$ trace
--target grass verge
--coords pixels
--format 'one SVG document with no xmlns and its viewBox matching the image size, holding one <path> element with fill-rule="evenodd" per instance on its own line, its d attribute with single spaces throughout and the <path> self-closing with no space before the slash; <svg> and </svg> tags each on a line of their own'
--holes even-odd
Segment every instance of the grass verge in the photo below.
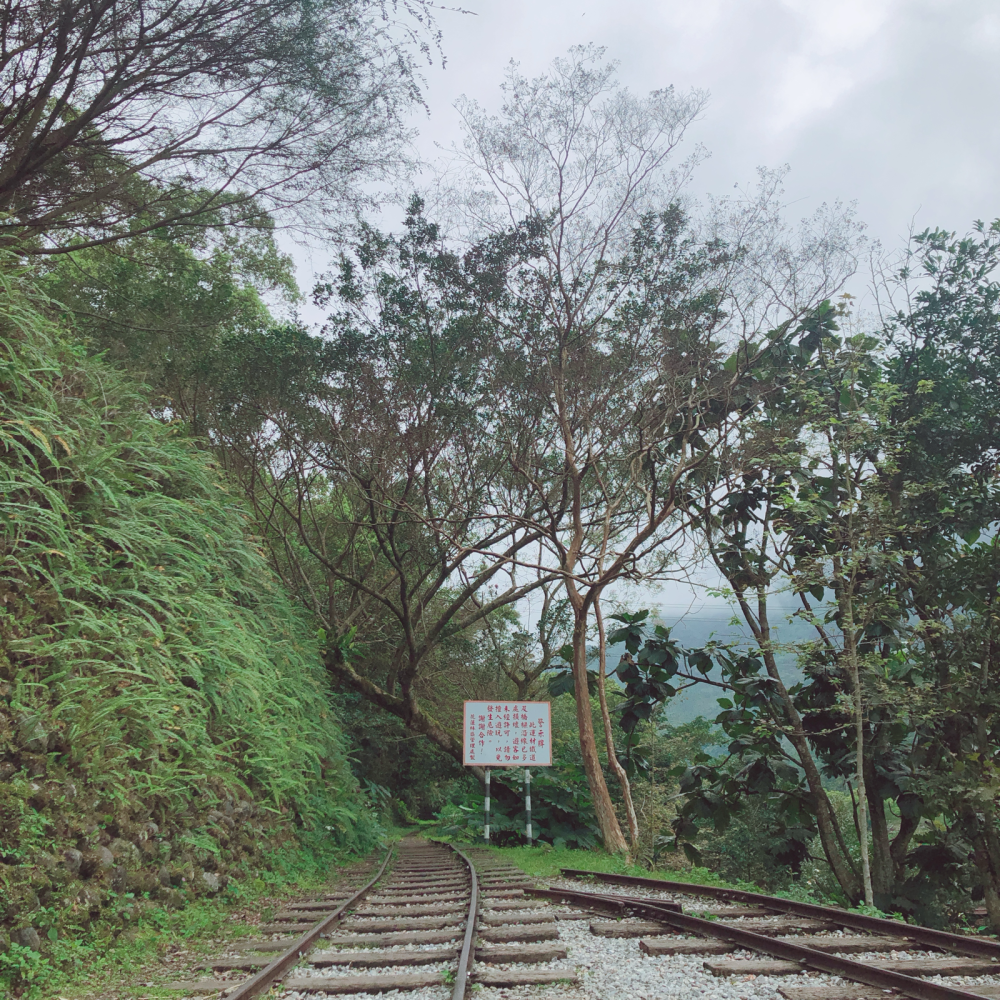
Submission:
<svg viewBox="0 0 1000 1000">
<path fill-rule="evenodd" d="M 561 868 L 571 868 L 608 873 L 647 877 L 701 885 L 707 885 L 759 892 L 763 890 L 751 883 L 726 882 L 707 869 L 699 868 L 652 870 L 627 862 L 622 856 L 608 854 L 602 851 L 550 847 L 546 845 L 537 847 L 490 847 L 489 850 L 533 876 L 541 878 L 559 878 Z"/>
<path fill-rule="evenodd" d="M 260 923 L 265 922 L 290 899 L 330 883 L 344 865 L 357 858 L 333 847 L 320 846 L 275 852 L 265 859 L 270 868 L 248 873 L 219 896 L 195 901 L 176 911 L 158 907 L 144 909 L 132 925 L 112 939 L 102 920 L 76 936 L 55 942 L 46 957 L 14 945 L 0 957 L 0 994 L 27 1000 L 133 1000 L 158 1000 L 183 996 L 185 992 L 165 988 L 171 981 L 210 978 L 212 973 L 194 968 L 200 959 L 216 954 L 229 942 L 256 935 Z M 122 907 L 132 904 L 132 893 L 121 896 Z"/>
</svg>

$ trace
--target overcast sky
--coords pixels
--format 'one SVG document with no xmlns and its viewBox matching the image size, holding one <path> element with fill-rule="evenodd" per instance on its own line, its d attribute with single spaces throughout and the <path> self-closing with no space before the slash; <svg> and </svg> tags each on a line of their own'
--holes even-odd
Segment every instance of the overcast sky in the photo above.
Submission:
<svg viewBox="0 0 1000 1000">
<path fill-rule="evenodd" d="M 712 158 L 699 170 L 691 194 L 717 193 L 752 182 L 757 165 L 792 167 L 786 188 L 793 214 L 807 214 L 824 200 L 854 201 L 872 236 L 894 247 L 912 225 L 966 229 L 974 219 L 1000 216 L 1000 1 L 991 0 L 464 0 L 475 15 L 438 11 L 447 66 L 426 71 L 429 117 L 418 118 L 421 154 L 433 157 L 435 141 L 446 146 L 461 139 L 453 103 L 462 93 L 496 108 L 505 65 L 515 58 L 527 75 L 536 75 L 571 45 L 596 41 L 620 64 L 620 79 L 640 94 L 668 85 L 705 89 L 712 95 L 705 115 L 689 135 L 709 148 Z"/>
<path fill-rule="evenodd" d="M 824 201 L 856 202 L 858 216 L 887 250 L 900 246 L 910 228 L 937 226 L 965 232 L 977 218 L 992 220 L 1000 209 L 1000 0 L 465 0 L 460 4 L 475 13 L 436 12 L 447 66 L 424 67 L 428 113 L 414 116 L 419 154 L 430 161 L 462 136 L 453 102 L 464 93 L 492 109 L 499 105 L 499 86 L 509 59 L 518 60 L 525 75 L 537 75 L 572 45 L 596 42 L 620 63 L 620 80 L 639 94 L 668 85 L 707 90 L 711 96 L 705 115 L 689 132 L 689 144 L 702 143 L 712 154 L 696 173 L 690 195 L 721 194 L 753 183 L 757 166 L 790 166 L 785 192 L 792 217 L 807 216 Z M 324 252 L 295 248 L 302 289 L 312 287 L 312 273 L 327 266 Z M 322 318 L 307 306 L 303 319 Z"/>
</svg>

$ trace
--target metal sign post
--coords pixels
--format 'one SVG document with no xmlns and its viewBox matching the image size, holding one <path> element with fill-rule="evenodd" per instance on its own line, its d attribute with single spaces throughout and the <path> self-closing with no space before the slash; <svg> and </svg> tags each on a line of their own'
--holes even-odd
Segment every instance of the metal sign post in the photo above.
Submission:
<svg viewBox="0 0 1000 1000">
<path fill-rule="evenodd" d="M 524 780 L 526 815 L 526 828 L 527 846 L 531 847 L 532 835 L 531 806 L 531 776 L 529 768 L 524 768 Z"/>
<path fill-rule="evenodd" d="M 485 780 L 484 825 L 484 838 L 486 843 L 489 844 L 490 838 L 490 787 L 491 775 L 490 768 L 485 768 Z"/>
<path fill-rule="evenodd" d="M 524 787 L 526 818 L 526 835 L 529 846 L 534 838 L 531 816 L 531 767 L 551 766 L 551 702 L 480 702 L 466 701 L 464 707 L 463 744 L 463 763 L 467 766 L 483 767 L 485 771 L 484 840 L 490 842 L 490 788 L 491 768 L 521 766 L 524 770 Z"/>
</svg>

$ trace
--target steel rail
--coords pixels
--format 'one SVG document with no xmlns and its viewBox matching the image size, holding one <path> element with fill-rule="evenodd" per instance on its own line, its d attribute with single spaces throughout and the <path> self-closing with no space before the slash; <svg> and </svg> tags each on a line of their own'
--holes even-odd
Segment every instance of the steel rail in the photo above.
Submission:
<svg viewBox="0 0 1000 1000">
<path fill-rule="evenodd" d="M 581 895 L 587 897 L 587 903 L 585 907 L 597 912 L 608 911 L 619 917 L 624 914 L 625 905 L 621 900 L 629 898 L 612 894 L 589 894 L 576 890 L 551 887 L 545 889 L 536 887 L 525 889 L 529 895 L 553 900 L 568 899 L 579 903 Z M 683 911 L 680 904 L 663 901 L 657 901 L 658 905 L 674 910 L 679 913 Z"/>
<path fill-rule="evenodd" d="M 249 1000 L 271 986 L 275 980 L 283 978 L 324 932 L 340 919 L 344 912 L 354 906 L 381 878 L 389 861 L 393 854 L 393 850 L 390 846 L 376 875 L 334 910 L 301 936 L 294 944 L 259 972 L 236 988 L 232 993 L 227 994 L 227 1000 Z"/>
<path fill-rule="evenodd" d="M 465 1000 L 465 996 L 472 957 L 472 952 L 474 944 L 478 905 L 478 879 L 474 864 L 463 852 L 453 845 L 447 845 L 458 854 L 468 866 L 471 878 L 471 886 L 470 901 L 464 938 L 457 968 L 452 1000 Z"/>
<path fill-rule="evenodd" d="M 562 868 L 560 873 L 569 878 L 591 878 L 607 883 L 639 886 L 682 894 L 703 896 L 726 901 L 753 903 L 769 909 L 801 916 L 835 921 L 843 927 L 876 932 L 904 938 L 935 948 L 969 956 L 1000 959 L 1000 942 L 981 937 L 957 934 L 883 918 L 877 918 L 837 908 L 789 900 L 764 894 L 641 877 L 620 875 Z"/>
<path fill-rule="evenodd" d="M 742 929 L 738 925 L 705 919 L 677 912 L 648 899 L 607 894 L 628 909 L 675 928 L 708 937 L 720 938 L 749 949 L 801 964 L 805 967 L 881 989 L 892 989 L 916 1000 L 983 1000 L 980 995 L 892 971 L 870 967 L 859 962 L 825 953 L 800 945 Z M 601 898 L 602 894 L 566 890 L 561 892 L 562 898 L 575 898 L 582 902 L 590 902 Z"/>
</svg>

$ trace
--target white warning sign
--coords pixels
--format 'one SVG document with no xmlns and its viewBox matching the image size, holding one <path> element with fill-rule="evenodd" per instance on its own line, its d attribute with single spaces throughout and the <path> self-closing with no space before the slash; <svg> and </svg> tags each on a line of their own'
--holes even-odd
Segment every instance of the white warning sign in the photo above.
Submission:
<svg viewBox="0 0 1000 1000">
<path fill-rule="evenodd" d="M 464 705 L 464 764 L 489 767 L 517 766 L 522 767 L 551 766 L 551 733 L 550 702 L 490 702 L 466 701 Z"/>
</svg>

